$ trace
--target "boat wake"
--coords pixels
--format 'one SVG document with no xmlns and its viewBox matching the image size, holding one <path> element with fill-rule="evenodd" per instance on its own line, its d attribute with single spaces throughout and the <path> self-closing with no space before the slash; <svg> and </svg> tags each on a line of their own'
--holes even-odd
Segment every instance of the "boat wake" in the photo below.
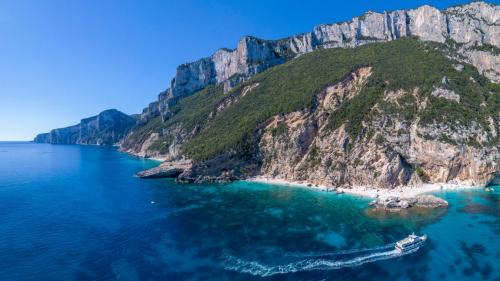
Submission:
<svg viewBox="0 0 500 281">
<path fill-rule="evenodd" d="M 394 244 L 392 244 L 392 250 L 388 245 L 374 248 L 362 249 L 343 251 L 339 251 L 328 254 L 312 256 L 310 258 L 282 265 L 267 265 L 254 261 L 248 261 L 232 256 L 226 256 L 223 264 L 226 269 L 244 273 L 248 273 L 257 276 L 265 277 L 280 274 L 293 273 L 302 271 L 321 270 L 329 270 L 340 269 L 348 267 L 356 267 L 367 263 L 395 258 L 416 252 L 420 249 L 418 248 L 402 253 L 394 249 Z M 320 257 L 359 253 L 372 252 L 374 253 L 367 253 L 353 257 L 344 259 L 312 258 L 313 257 Z"/>
<path fill-rule="evenodd" d="M 365 253 L 384 250 L 393 249 L 395 245 L 395 243 L 391 243 L 386 245 L 368 248 L 354 249 L 344 250 L 340 250 L 332 252 L 318 253 L 289 253 L 285 254 L 286 256 L 295 257 L 309 258 L 316 257 L 328 257 L 337 256 L 348 255 Z"/>
</svg>

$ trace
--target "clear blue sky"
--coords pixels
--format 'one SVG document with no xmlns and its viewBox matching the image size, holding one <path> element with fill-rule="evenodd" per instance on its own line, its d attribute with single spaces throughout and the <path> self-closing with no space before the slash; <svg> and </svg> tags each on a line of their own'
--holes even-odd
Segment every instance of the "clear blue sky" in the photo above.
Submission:
<svg viewBox="0 0 500 281">
<path fill-rule="evenodd" d="M 0 0 L 0 140 L 30 140 L 37 133 L 78 123 L 80 119 L 110 108 L 116 108 L 127 113 L 138 113 L 150 102 L 156 99 L 157 93 L 167 88 L 178 64 L 191 61 L 210 54 L 220 47 L 234 48 L 239 38 L 248 34 L 267 39 L 275 39 L 298 33 L 310 31 L 317 24 L 347 20 L 368 10 L 381 11 L 415 7 L 424 4 L 430 4 L 440 8 L 467 2 L 458 0 L 428 1 L 353 1 L 279 1 L 267 0 L 239 1 L 181 0 L 177 1 L 51 0 Z"/>
</svg>

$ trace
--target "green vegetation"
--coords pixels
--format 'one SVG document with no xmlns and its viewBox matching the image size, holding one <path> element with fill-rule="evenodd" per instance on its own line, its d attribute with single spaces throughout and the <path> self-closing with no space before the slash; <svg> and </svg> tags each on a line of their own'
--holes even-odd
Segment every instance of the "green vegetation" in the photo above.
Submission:
<svg viewBox="0 0 500 281">
<path fill-rule="evenodd" d="M 430 178 L 429 177 L 424 170 L 420 167 L 417 167 L 415 171 L 421 180 L 425 183 L 430 182 Z"/>
<path fill-rule="evenodd" d="M 421 114 L 421 121 L 425 124 L 430 124 L 434 122 L 445 123 L 453 127 L 454 125 L 459 124 L 470 126 L 472 121 L 486 126 L 486 116 L 499 111 L 500 107 L 492 108 L 485 107 L 481 105 L 484 101 L 486 104 L 491 97 L 500 95 L 498 87 L 488 81 L 485 77 L 480 75 L 475 68 L 469 65 L 465 65 L 465 68 L 461 71 L 452 71 L 448 69 L 444 74 L 447 76 L 450 82 L 446 87 L 460 95 L 460 102 L 459 104 L 440 98 L 429 96 L 428 106 Z"/>
<path fill-rule="evenodd" d="M 319 149 L 316 144 L 312 144 L 311 148 L 310 148 L 308 165 L 311 167 L 313 167 L 318 166 L 321 162 L 321 153 Z"/>
<path fill-rule="evenodd" d="M 162 122 L 161 117 L 157 117 L 151 120 L 145 125 L 140 125 L 133 129 L 134 133 L 125 140 L 124 147 L 129 147 L 134 143 L 140 143 L 147 139 L 151 133 L 159 133 L 162 137 L 153 143 L 148 150 L 164 153 L 168 153 L 168 148 L 172 142 L 173 137 L 168 135 L 163 136 L 163 129 L 169 128 L 175 124 L 182 124 L 183 128 L 186 132 L 191 132 L 197 128 L 203 127 L 208 120 L 208 115 L 222 99 L 224 96 L 222 84 L 215 86 L 211 85 L 193 95 L 179 100 L 176 104 L 171 106 L 171 110 L 174 115 L 166 121 Z"/>
<path fill-rule="evenodd" d="M 161 138 L 159 139 L 154 142 L 153 143 L 149 148 L 149 150 L 153 151 L 157 151 L 161 154 L 167 154 L 169 150 L 169 146 L 171 145 L 173 140 L 173 136 L 169 135 L 165 136 L 167 137 Z"/>
<path fill-rule="evenodd" d="M 383 136 L 381 135 L 377 135 L 376 140 L 375 138 L 375 143 L 378 145 L 383 145 L 385 140 Z"/>
<path fill-rule="evenodd" d="M 381 110 L 389 116 L 391 117 L 409 121 L 414 120 L 417 115 L 418 111 L 418 106 L 416 97 L 410 92 L 407 92 L 397 99 L 397 103 L 395 102 L 391 102 L 383 100 L 379 100 L 378 104 Z"/>
<path fill-rule="evenodd" d="M 362 130 L 362 121 L 370 119 L 373 113 L 369 110 L 378 103 L 381 110 L 390 116 L 410 121 L 419 116 L 422 124 L 443 123 L 453 127 L 460 125 L 470 126 L 473 121 L 487 128 L 486 117 L 500 111 L 499 103 L 500 93 L 498 85 L 492 84 L 472 66 L 466 65 L 461 72 L 453 68 L 453 61 L 445 57 L 440 50 L 441 45 L 434 43 L 425 43 L 412 39 L 407 39 L 396 42 L 368 45 L 367 48 L 378 49 L 375 57 L 370 57 L 368 62 L 373 68 L 373 73 L 368 82 L 358 95 L 352 99 L 342 104 L 338 111 L 331 115 L 329 127 L 336 130 L 341 124 L 347 123 L 346 130 L 352 137 L 356 137 Z M 443 87 L 455 91 L 461 98 L 459 104 L 444 99 L 431 96 L 432 90 L 437 87 Z M 384 101 L 382 99 L 384 91 L 403 89 L 408 92 L 398 99 L 397 103 Z M 419 113 L 416 97 L 411 93 L 414 88 L 419 88 L 418 95 L 421 99 L 428 98 L 427 107 Z M 445 75 L 450 83 L 442 85 L 442 79 Z M 481 105 L 483 102 L 488 104 L 488 108 Z"/>
<path fill-rule="evenodd" d="M 377 104 L 382 113 L 412 121 L 419 116 L 421 124 L 444 123 L 451 125 L 462 124 L 469 125 L 472 120 L 484 125 L 487 116 L 500 110 L 500 88 L 479 74 L 476 69 L 468 65 L 460 72 L 453 68 L 455 62 L 442 55 L 446 45 L 436 43 L 422 42 L 413 37 L 384 43 L 375 43 L 352 49 L 324 49 L 307 54 L 259 74 L 224 95 L 221 86 L 210 86 L 195 94 L 180 100 L 173 108 L 174 115 L 164 123 L 153 125 L 164 129 L 180 122 L 187 132 L 195 132 L 194 137 L 183 146 L 183 151 L 190 157 L 197 159 L 207 159 L 228 151 L 234 151 L 241 157 L 249 156 L 255 149 L 254 133 L 260 124 L 272 116 L 309 108 L 313 105 L 314 95 L 326 87 L 342 80 L 352 71 L 364 66 L 372 66 L 373 73 L 359 94 L 350 100 L 343 102 L 338 110 L 330 114 L 328 126 L 332 131 L 345 123 L 347 132 L 355 139 L 362 131 L 362 122 L 374 117 L 373 106 Z M 226 97 L 237 94 L 243 87 L 256 83 L 260 85 L 209 120 L 207 115 Z M 460 104 L 431 96 L 432 90 L 437 87 L 444 87 L 454 91 L 460 95 Z M 384 92 L 405 89 L 407 93 L 398 99 L 396 106 L 391 102 L 383 101 Z M 274 136 L 286 133 L 288 129 L 283 122 L 271 131 Z M 418 111 L 417 100 L 428 99 L 426 110 Z M 441 82 L 444 76 L 448 77 L 449 83 L 445 86 Z M 419 89 L 415 97 L 411 93 L 415 88 Z"/>
<path fill-rule="evenodd" d="M 368 54 L 357 55 L 356 49 L 332 49 L 330 50 L 322 50 L 305 55 L 282 65 L 277 66 L 257 75 L 245 84 L 260 83 L 258 87 L 241 99 L 237 103 L 223 111 L 211 122 L 209 126 L 192 140 L 184 146 L 185 152 L 193 158 L 204 159 L 235 148 L 243 141 L 248 140 L 247 136 L 252 134 L 257 125 L 274 115 L 283 114 L 310 107 L 312 103 L 314 94 L 327 85 L 338 81 L 355 69 L 359 68 L 360 64 Z M 242 151 L 237 151 L 242 155 Z"/>
<path fill-rule="evenodd" d="M 271 132 L 273 137 L 284 135 L 288 132 L 288 128 L 287 124 L 283 122 L 279 122 L 277 126 L 274 128 L 273 128 Z"/>
<path fill-rule="evenodd" d="M 168 127 L 173 124 L 182 123 L 184 127 L 188 131 L 194 130 L 196 126 L 203 127 L 208 120 L 208 115 L 225 96 L 223 92 L 223 86 L 221 85 L 213 86 L 215 85 L 210 85 L 193 95 L 183 98 L 170 108 L 174 115 L 165 122 L 164 126 Z"/>
<path fill-rule="evenodd" d="M 351 136 L 358 136 L 362 128 L 362 122 L 369 114 L 371 109 L 383 95 L 383 91 L 377 89 L 380 87 L 385 89 L 385 84 L 383 81 L 371 80 L 359 94 L 350 100 L 344 102 L 340 108 L 335 113 L 330 116 L 328 128 L 334 130 L 344 123 L 347 123 L 346 130 Z"/>
<path fill-rule="evenodd" d="M 497 47 L 493 45 L 488 44 L 484 44 L 479 46 L 474 47 L 474 49 L 481 51 L 485 51 L 490 52 L 494 55 L 499 55 L 500 53 L 500 48 Z"/>
<path fill-rule="evenodd" d="M 144 124 L 138 125 L 132 129 L 133 133 L 126 138 L 122 146 L 128 148 L 132 147 L 136 144 L 144 142 L 152 133 L 159 132 L 163 125 L 161 117 L 157 117 Z"/>
</svg>

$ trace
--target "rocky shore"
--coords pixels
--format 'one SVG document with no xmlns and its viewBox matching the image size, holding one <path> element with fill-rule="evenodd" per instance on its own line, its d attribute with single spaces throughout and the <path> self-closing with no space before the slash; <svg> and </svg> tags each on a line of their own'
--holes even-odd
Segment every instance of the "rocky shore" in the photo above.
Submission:
<svg viewBox="0 0 500 281">
<path fill-rule="evenodd" d="M 361 186 L 345 187 L 337 187 L 314 184 L 304 181 L 290 181 L 282 179 L 261 176 L 245 179 L 245 181 L 309 188 L 340 194 L 344 193 L 364 197 L 375 198 L 369 205 L 376 208 L 396 211 L 413 207 L 426 208 L 440 208 L 448 206 L 448 202 L 442 198 L 426 193 L 444 190 L 461 190 L 473 188 L 478 188 L 467 182 L 455 182 L 436 184 L 423 184 L 419 186 L 403 186 L 391 189 L 385 189 Z M 235 178 L 229 174 L 223 174 L 217 177 L 205 176 L 193 176 L 192 169 L 192 162 L 187 160 L 163 162 L 160 166 L 136 173 L 138 177 L 146 179 L 151 178 L 174 178 L 178 181 L 188 183 L 223 182 L 229 182 L 242 179 Z"/>
<path fill-rule="evenodd" d="M 187 160 L 178 160 L 180 161 L 164 162 L 156 167 L 146 170 L 138 172 L 136 175 L 140 178 L 148 179 L 149 178 L 176 178 L 184 172 L 191 169 L 191 161 Z"/>
</svg>

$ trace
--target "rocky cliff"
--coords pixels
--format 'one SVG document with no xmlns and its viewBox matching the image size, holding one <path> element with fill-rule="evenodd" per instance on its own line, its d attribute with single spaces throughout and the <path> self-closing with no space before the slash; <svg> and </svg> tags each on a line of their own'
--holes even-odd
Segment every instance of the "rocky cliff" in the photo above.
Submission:
<svg viewBox="0 0 500 281">
<path fill-rule="evenodd" d="M 37 136 L 36 141 L 56 143 L 120 143 L 122 151 L 145 157 L 155 157 L 167 159 L 160 167 L 138 174 L 143 177 L 171 176 L 183 181 L 197 182 L 240 179 L 255 176 L 262 176 L 339 187 L 362 186 L 393 188 L 401 186 L 417 186 L 423 183 L 450 183 L 483 184 L 496 181 L 500 165 L 500 6 L 479 2 L 440 10 L 430 6 L 381 13 L 370 12 L 346 22 L 316 26 L 311 32 L 277 40 L 264 40 L 249 36 L 242 38 L 234 50 L 220 49 L 211 56 L 179 66 L 167 90 L 145 108 L 136 123 L 128 117 L 120 118 L 100 116 L 82 120 L 81 124 Z"/>
<path fill-rule="evenodd" d="M 410 10 L 400 10 L 380 13 L 368 12 L 347 22 L 318 25 L 310 32 L 278 40 L 264 40 L 249 36 L 242 37 L 234 50 L 220 49 L 211 56 L 191 63 L 180 65 L 167 90 L 159 95 L 158 100 L 143 110 L 141 120 L 146 122 L 157 116 L 162 115 L 164 120 L 172 115 L 170 108 L 178 99 L 192 94 L 210 85 L 222 83 L 226 92 L 239 83 L 271 67 L 314 50 L 328 48 L 354 48 L 368 43 L 389 41 L 411 36 L 416 36 L 423 40 L 439 42 L 453 41 L 455 50 L 453 56 L 460 61 L 473 64 L 482 73 L 493 81 L 500 82 L 500 6 L 481 2 L 474 2 L 466 5 L 451 7 L 445 10 L 439 10 L 428 5 Z"/>
<path fill-rule="evenodd" d="M 446 41 L 442 43 L 420 40 L 416 36 L 364 45 L 354 48 L 337 48 L 316 50 L 265 71 L 235 86 L 227 92 L 223 83 L 215 86 L 209 86 L 170 105 L 170 116 L 165 119 L 158 115 L 145 125 L 136 126 L 121 145 L 123 150 L 145 156 L 161 156 L 169 160 L 158 171 L 166 175 L 173 166 L 179 180 L 196 182 L 244 178 L 256 175 L 337 187 L 370 186 L 393 188 L 400 186 L 416 186 L 426 183 L 460 182 L 466 184 L 485 184 L 500 167 L 500 88 L 475 67 L 456 58 L 456 42 Z M 180 173 L 178 161 L 192 160 L 189 168 Z"/>
<path fill-rule="evenodd" d="M 34 138 L 34 142 L 39 143 L 65 144 L 76 144 L 79 137 L 80 129 L 80 124 L 72 126 L 56 129 L 51 130 L 51 132 L 47 133 L 43 133 L 38 135 Z"/>
<path fill-rule="evenodd" d="M 130 116 L 114 109 L 110 109 L 102 112 L 95 116 L 83 119 L 79 124 L 73 126 L 57 129 L 55 129 L 48 133 L 40 134 L 35 137 L 34 142 L 41 143 L 64 144 L 85 144 L 112 145 L 118 143 L 126 134 L 136 122 L 137 116 Z"/>
<path fill-rule="evenodd" d="M 453 129 L 447 124 L 425 124 L 419 120 L 418 116 L 410 120 L 404 116 L 388 114 L 387 109 L 391 107 L 400 112 L 411 110 L 406 103 L 411 99 L 419 111 L 425 111 L 429 99 L 421 95 L 418 88 L 407 90 L 401 89 L 384 91 L 382 98 L 365 112 L 371 117 L 362 120 L 358 135 L 353 134 L 348 121 L 332 128 L 328 114 L 340 111 L 342 106 L 356 98 L 363 90 L 363 86 L 371 74 L 372 68 L 364 67 L 352 72 L 347 79 L 328 87 L 315 96 L 317 104 L 313 108 L 272 117 L 264 128 L 259 147 L 262 164 L 259 174 L 296 181 L 303 180 L 314 184 L 340 186 L 375 186 L 389 188 L 400 186 L 418 186 L 425 182 L 447 183 L 452 180 L 471 185 L 483 184 L 488 181 L 492 172 L 499 169 L 500 153 L 498 145 L 474 145 L 468 141 L 488 142 L 489 138 L 498 139 L 498 119 L 493 123 L 495 127 L 491 130 L 476 123 L 460 128 Z M 451 98 L 450 103 L 459 102 Z"/>
</svg>

